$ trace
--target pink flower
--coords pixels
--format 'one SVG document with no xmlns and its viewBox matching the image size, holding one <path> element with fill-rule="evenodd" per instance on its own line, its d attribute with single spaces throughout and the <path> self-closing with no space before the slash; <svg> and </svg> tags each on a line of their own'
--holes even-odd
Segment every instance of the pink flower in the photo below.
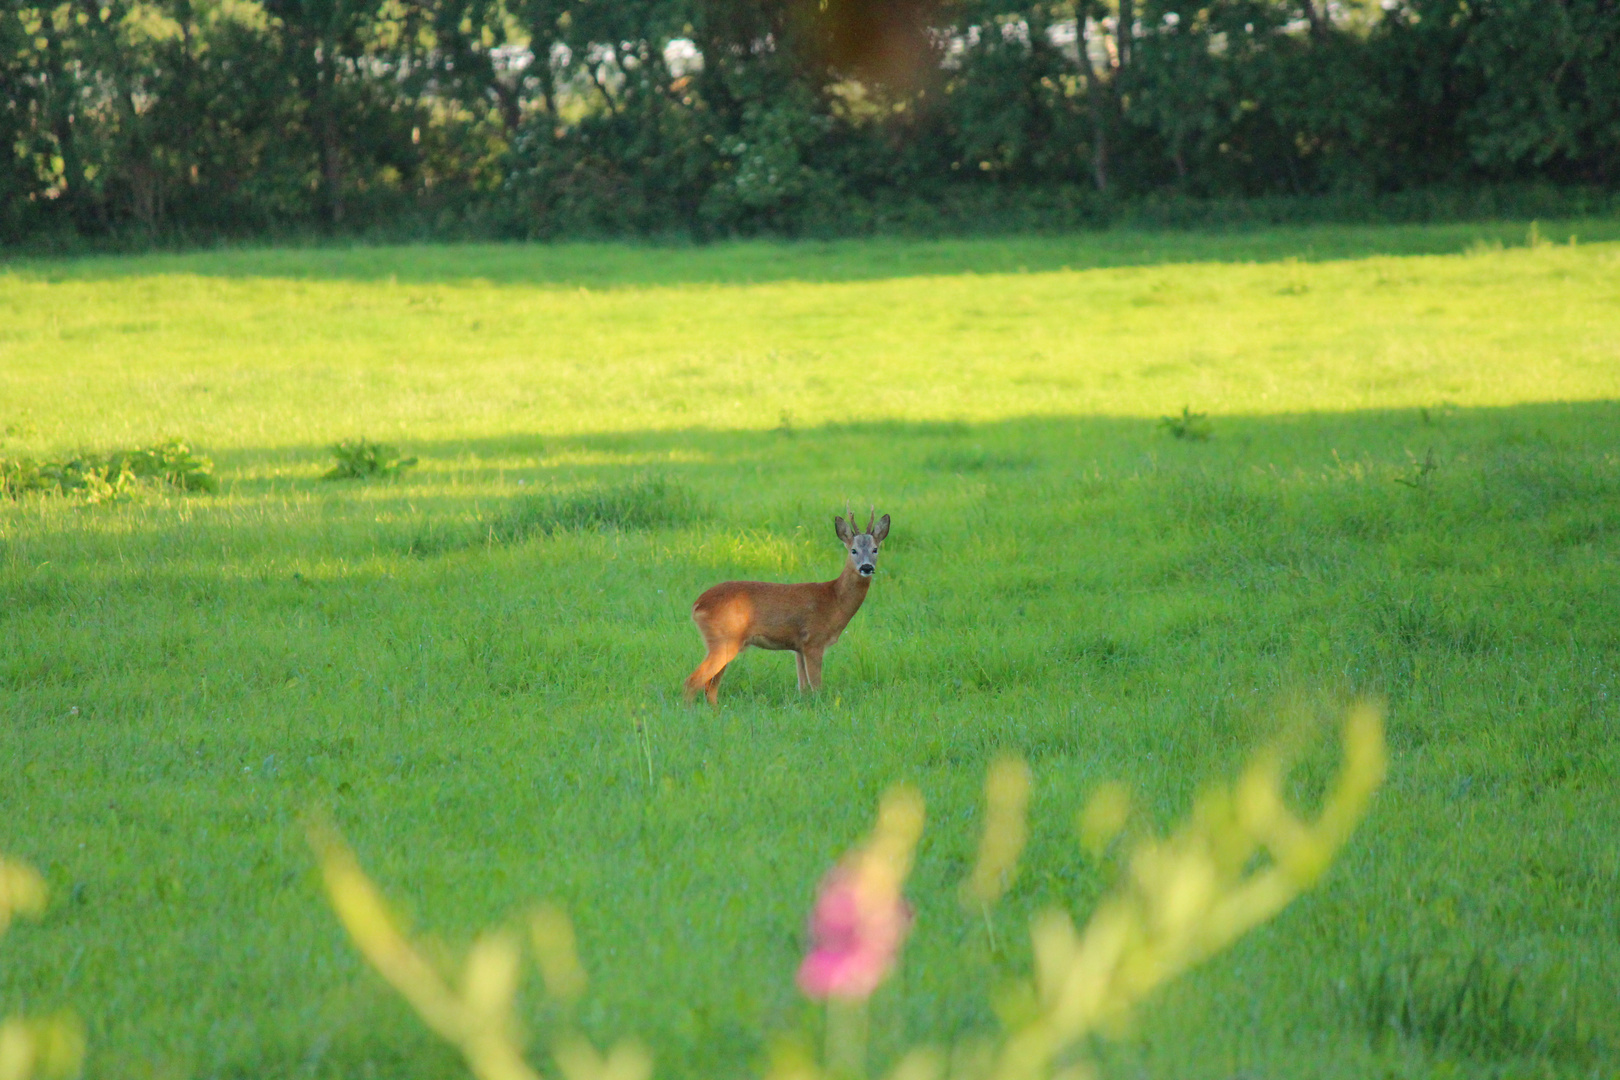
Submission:
<svg viewBox="0 0 1620 1080">
<path fill-rule="evenodd" d="M 797 972 L 797 984 L 811 998 L 867 999 L 891 970 L 913 918 L 909 907 L 900 895 L 897 877 L 859 855 L 834 868 L 823 881 L 810 921 L 812 948 Z"/>
</svg>

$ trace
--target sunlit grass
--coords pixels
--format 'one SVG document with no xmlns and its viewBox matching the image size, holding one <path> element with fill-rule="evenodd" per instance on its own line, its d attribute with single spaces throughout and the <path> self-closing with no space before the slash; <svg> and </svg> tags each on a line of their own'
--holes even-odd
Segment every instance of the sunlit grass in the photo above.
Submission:
<svg viewBox="0 0 1620 1080">
<path fill-rule="evenodd" d="M 1612 224 L 1541 225 L 1556 246 L 1524 247 L 1524 226 L 927 244 L 747 245 L 677 252 L 603 247 L 244 252 L 17 264 L 0 273 L 0 456 L 108 450 L 178 435 L 214 459 L 220 494 L 150 492 L 102 505 L 35 498 L 0 505 L 0 847 L 42 870 L 57 901 L 42 923 L 13 927 L 0 961 L 0 1015 L 70 1008 L 87 1021 L 91 1075 L 457 1075 L 458 1066 L 352 957 L 323 907 L 297 820 L 324 805 L 383 881 L 408 883 L 427 924 L 458 955 L 475 932 L 549 898 L 574 913 L 593 986 L 578 1020 L 599 1045 L 638 1034 L 672 1078 L 757 1072 L 769 1034 L 809 1023 L 792 981 L 813 886 L 895 780 L 919 785 L 932 817 L 910 891 L 919 919 L 894 982 L 874 999 L 873 1053 L 985 1028 L 985 973 L 1019 961 L 1028 915 L 1052 903 L 1089 908 L 1110 868 L 1076 859 L 1072 820 L 1097 782 L 1124 777 L 1161 825 L 1183 817 L 1198 786 L 1244 759 L 1279 711 L 1315 716 L 1364 691 L 1389 699 L 1390 781 L 1372 817 L 1320 889 L 1228 955 L 1143 1007 L 1139 1028 L 1103 1051 L 1104 1073 L 1171 1077 L 1588 1074 L 1619 1047 L 1619 795 L 1620 246 L 1592 241 Z M 829 579 L 840 563 L 830 519 L 850 498 L 895 518 L 869 601 L 827 659 L 825 695 L 800 702 L 789 657 L 750 651 L 727 677 L 719 713 L 679 706 L 678 684 L 703 652 L 687 612 L 698 590 L 723 578 Z M 955 891 L 973 858 L 984 766 L 1004 750 L 1027 757 L 1037 780 L 1029 851 L 994 926 L 999 954 Z M 1442 975 L 1483 954 L 1494 980 L 1523 976 L 1514 1014 L 1456 1031 Z M 390 480 L 323 484 L 333 442 L 363 437 L 393 444 L 419 465 Z M 1521 1019 L 1554 1016 L 1570 1000 L 1583 1018 L 1538 1049 Z M 1158 421 L 1207 413 L 1210 440 L 1175 439 Z M 1367 1020 L 1402 1008 L 1423 1020 L 1384 1037 Z M 635 516 L 654 482 L 681 514 Z M 1331 763 L 1312 759 L 1299 783 L 1315 795 Z M 1416 957 L 1423 979 L 1386 978 Z"/>
<path fill-rule="evenodd" d="M 640 286 L 618 252 L 623 280 L 590 289 L 565 285 L 568 254 L 580 272 L 593 268 L 593 248 L 534 253 L 542 280 L 493 283 L 484 276 L 534 248 L 472 248 L 451 277 L 442 249 L 397 249 L 398 269 L 424 266 L 437 280 L 407 284 L 374 275 L 375 252 L 275 253 L 258 276 L 244 276 L 241 255 L 147 257 L 138 276 L 112 261 L 18 266 L 0 279 L 4 398 L 10 446 L 53 448 L 64 441 L 127 442 L 181 432 L 215 451 L 324 447 L 339 439 L 460 440 L 651 430 L 800 428 L 857 420 L 988 420 L 1069 414 L 1156 417 L 1189 405 L 1210 415 L 1521 402 L 1604 398 L 1614 387 L 1612 325 L 1592 315 L 1615 304 L 1620 249 L 1611 244 L 1489 250 L 1474 255 L 1259 262 L 1221 260 L 1218 242 L 1206 239 L 1203 261 L 1100 269 L 960 273 L 966 254 L 942 252 L 939 273 L 869 280 L 777 281 L 745 287 L 712 282 L 728 251 L 636 253 L 641 263 L 661 267 L 655 283 Z M 1092 253 L 1077 241 L 1028 242 L 1046 264 L 1067 252 L 1081 266 Z M 65 353 L 78 385 L 70 428 L 61 424 Z M 929 248 L 913 244 L 892 257 L 920 271 Z M 762 247 L 728 249 L 740 276 Z"/>
</svg>

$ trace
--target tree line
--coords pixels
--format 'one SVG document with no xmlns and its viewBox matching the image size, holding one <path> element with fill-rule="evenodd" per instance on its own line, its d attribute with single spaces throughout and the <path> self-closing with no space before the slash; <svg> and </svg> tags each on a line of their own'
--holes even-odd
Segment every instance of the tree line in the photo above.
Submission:
<svg viewBox="0 0 1620 1080">
<path fill-rule="evenodd" d="M 1080 221 L 1133 202 L 1291 197 L 1370 201 L 1404 192 L 1526 185 L 1604 193 L 1620 182 L 1620 0 L 1063 0 L 174 0 L 0 0 L 0 238 L 145 235 L 254 235 L 286 230 L 415 230 L 443 235 L 842 233 L 951 213 L 967 222 L 1017 205 Z"/>
</svg>

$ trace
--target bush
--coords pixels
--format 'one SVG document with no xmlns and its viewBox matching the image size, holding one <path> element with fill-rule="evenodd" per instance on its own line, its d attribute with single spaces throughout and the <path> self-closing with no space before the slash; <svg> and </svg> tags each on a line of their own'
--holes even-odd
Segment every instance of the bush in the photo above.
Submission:
<svg viewBox="0 0 1620 1080">
<path fill-rule="evenodd" d="M 29 493 L 54 494 L 79 494 L 94 502 L 122 494 L 145 483 L 165 484 L 186 492 L 218 490 L 211 459 L 195 454 L 183 440 L 173 439 L 147 447 L 100 454 L 84 453 L 58 460 L 10 459 L 0 458 L 0 495 L 15 499 Z"/>
</svg>

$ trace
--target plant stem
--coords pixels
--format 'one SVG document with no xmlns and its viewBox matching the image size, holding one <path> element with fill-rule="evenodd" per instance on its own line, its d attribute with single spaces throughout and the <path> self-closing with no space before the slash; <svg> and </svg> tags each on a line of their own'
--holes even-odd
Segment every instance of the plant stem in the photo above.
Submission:
<svg viewBox="0 0 1620 1080">
<path fill-rule="evenodd" d="M 827 1004 L 826 1043 L 826 1064 L 830 1074 L 843 1080 L 865 1077 L 868 1024 L 866 1001 L 829 998 Z"/>
</svg>

